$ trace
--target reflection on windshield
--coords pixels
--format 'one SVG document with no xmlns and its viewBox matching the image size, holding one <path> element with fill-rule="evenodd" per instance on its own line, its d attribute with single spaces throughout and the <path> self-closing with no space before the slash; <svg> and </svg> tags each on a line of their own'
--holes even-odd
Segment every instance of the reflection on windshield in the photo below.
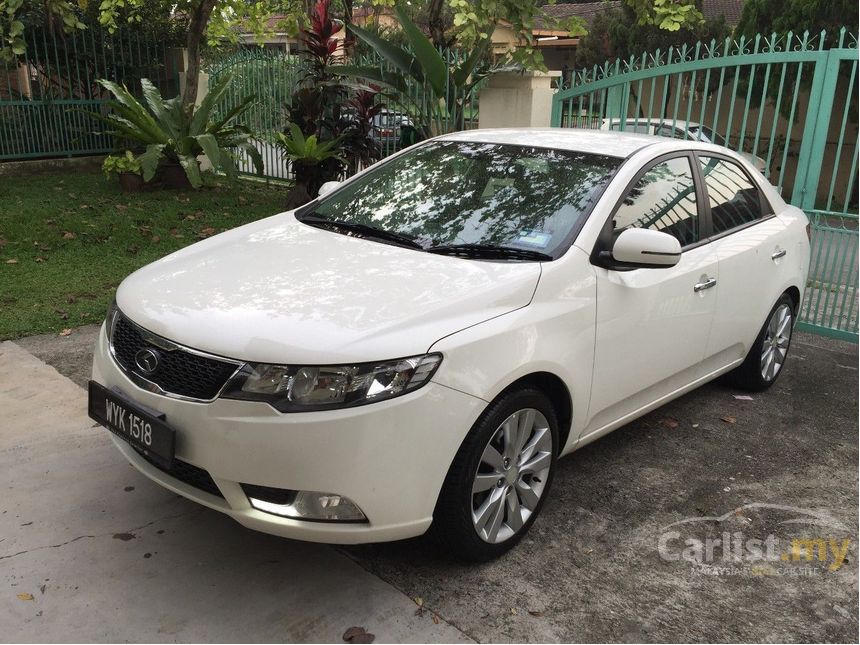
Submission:
<svg viewBox="0 0 860 645">
<path fill-rule="evenodd" d="M 384 163 L 320 202 L 312 213 L 318 217 L 361 224 L 411 237 L 425 248 L 456 244 L 504 246 L 553 254 L 565 241 L 573 228 L 590 207 L 591 198 L 607 183 L 612 171 L 621 161 L 617 158 L 585 153 L 507 145 L 465 142 L 433 142 Z"/>
</svg>

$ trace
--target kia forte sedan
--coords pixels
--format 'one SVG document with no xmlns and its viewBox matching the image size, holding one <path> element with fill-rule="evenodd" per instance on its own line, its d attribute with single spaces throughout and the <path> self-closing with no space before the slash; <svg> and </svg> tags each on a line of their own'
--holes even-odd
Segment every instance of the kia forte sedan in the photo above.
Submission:
<svg viewBox="0 0 860 645">
<path fill-rule="evenodd" d="M 809 227 L 804 213 L 787 204 L 745 158 L 716 145 L 633 134 L 555 129 L 472 130 L 436 138 L 404 150 L 340 184 L 326 184 L 319 197 L 304 207 L 252 223 L 190 246 L 135 272 L 120 285 L 97 344 L 89 396 L 89 414 L 108 428 L 118 449 L 137 469 L 162 486 L 261 531 L 297 539 L 336 543 L 389 541 L 432 532 L 455 556 L 476 560 L 494 558 L 513 546 L 530 528 L 550 494 L 557 459 L 723 373 L 745 388 L 764 391 L 783 371 L 808 269 Z"/>
</svg>

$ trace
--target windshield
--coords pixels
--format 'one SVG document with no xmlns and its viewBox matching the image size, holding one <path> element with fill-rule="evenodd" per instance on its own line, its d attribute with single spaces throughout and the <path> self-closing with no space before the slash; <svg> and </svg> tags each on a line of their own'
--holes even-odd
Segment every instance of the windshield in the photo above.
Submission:
<svg viewBox="0 0 860 645">
<path fill-rule="evenodd" d="M 567 242 L 574 228 L 587 213 L 593 197 L 599 194 L 620 162 L 618 158 L 584 153 L 509 145 L 465 142 L 435 142 L 421 146 L 381 164 L 320 202 L 308 215 L 369 227 L 408 238 L 427 250 L 441 250 L 452 245 L 475 247 L 503 247 L 553 256 Z"/>
</svg>

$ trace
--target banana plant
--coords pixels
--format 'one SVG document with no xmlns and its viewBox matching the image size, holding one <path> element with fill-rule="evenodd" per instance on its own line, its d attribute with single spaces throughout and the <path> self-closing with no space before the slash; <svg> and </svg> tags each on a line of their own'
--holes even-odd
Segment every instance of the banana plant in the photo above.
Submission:
<svg viewBox="0 0 860 645">
<path fill-rule="evenodd" d="M 492 40 L 488 37 L 482 38 L 458 64 L 449 65 L 433 44 L 411 20 L 401 6 L 397 5 L 394 10 L 407 38 L 410 50 L 385 40 L 376 34 L 351 24 L 346 29 L 366 43 L 391 64 L 393 69 L 385 70 L 375 66 L 353 65 L 337 65 L 330 68 L 332 72 L 386 86 L 395 94 L 396 102 L 407 108 L 419 125 L 422 136 L 427 137 L 462 128 L 465 110 L 474 87 L 489 74 L 502 69 L 495 68 L 478 73 L 478 65 L 484 59 Z M 425 90 L 420 97 L 409 91 L 409 77 Z"/>
<path fill-rule="evenodd" d="M 107 133 L 119 138 L 133 141 L 145 146 L 145 150 L 138 158 L 145 182 L 151 181 L 161 163 L 178 163 L 183 169 L 191 185 L 197 189 L 203 184 L 197 157 L 204 153 L 215 170 L 221 170 L 233 179 L 237 173 L 235 159 L 238 152 L 245 152 L 252 161 L 257 174 L 262 176 L 263 162 L 259 151 L 254 144 L 254 136 L 250 129 L 237 121 L 250 107 L 254 100 L 250 95 L 223 116 L 214 116 L 214 108 L 229 89 L 231 75 L 225 75 L 212 89 L 195 109 L 188 111 L 183 109 L 180 97 L 165 100 L 155 86 L 146 78 L 141 79 L 144 104 L 133 96 L 125 86 L 103 79 L 97 81 L 114 96 L 114 100 L 107 102 L 112 111 L 106 115 L 93 112 L 86 112 L 111 127 Z"/>
</svg>

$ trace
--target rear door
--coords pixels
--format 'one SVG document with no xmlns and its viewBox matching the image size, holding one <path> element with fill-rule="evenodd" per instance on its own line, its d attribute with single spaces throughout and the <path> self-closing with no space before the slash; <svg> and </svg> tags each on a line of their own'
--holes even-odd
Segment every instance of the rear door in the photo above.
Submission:
<svg viewBox="0 0 860 645">
<path fill-rule="evenodd" d="M 756 183 L 740 162 L 716 153 L 696 153 L 696 160 L 707 195 L 707 207 L 712 229 L 712 244 L 719 260 L 720 287 L 717 293 L 716 313 L 705 357 L 724 365 L 745 357 L 788 278 L 788 274 L 797 264 L 797 244 L 792 241 L 789 227 L 775 214 Z"/>
<path fill-rule="evenodd" d="M 595 266 L 597 280 L 597 309 L 595 358 L 586 435 L 598 431 L 697 379 L 702 375 L 701 362 L 707 343 L 719 288 L 717 257 L 712 247 L 704 241 L 701 214 L 703 194 L 696 184 L 692 153 L 674 153 L 656 159 L 647 165 L 633 181 L 605 224 L 598 247 L 611 247 L 611 241 L 627 227 L 650 228 L 676 236 L 682 247 L 682 258 L 676 266 L 669 268 L 645 268 L 617 271 Z"/>
</svg>

